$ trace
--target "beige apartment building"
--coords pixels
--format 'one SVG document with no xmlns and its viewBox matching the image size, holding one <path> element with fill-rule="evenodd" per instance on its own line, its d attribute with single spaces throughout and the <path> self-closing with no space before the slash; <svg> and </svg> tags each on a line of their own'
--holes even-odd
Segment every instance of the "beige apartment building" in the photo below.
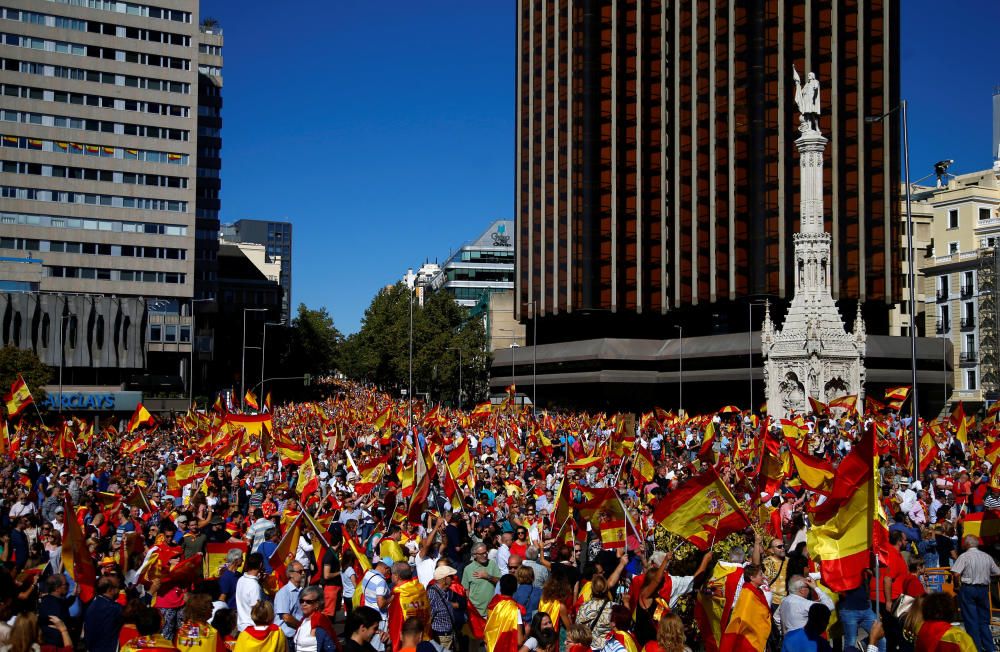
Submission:
<svg viewBox="0 0 1000 652">
<path fill-rule="evenodd" d="M 1000 243 L 1000 172 L 991 169 L 952 177 L 940 187 L 914 187 L 912 203 L 917 270 L 917 288 L 918 320 L 922 311 L 924 333 L 951 343 L 953 380 L 947 409 L 961 400 L 973 409 L 979 404 L 996 401 L 998 388 L 998 339 L 1000 335 L 997 298 L 1000 258 L 997 254 Z M 896 313 L 899 334 L 908 334 L 909 310 L 905 302 Z M 902 247 L 905 253 L 905 231 Z"/>
<path fill-rule="evenodd" d="M 198 0 L 7 0 L 0 12 L 0 259 L 40 261 L 40 274 L 0 275 L 0 293 L 9 293 L 5 305 L 23 327 L 19 340 L 35 342 L 45 334 L 28 330 L 41 321 L 73 330 L 57 359 L 86 368 L 104 345 L 87 325 L 102 316 L 120 326 L 121 315 L 88 307 L 99 303 L 70 301 L 74 295 L 138 302 L 141 318 L 141 344 L 145 352 L 160 355 L 160 366 L 141 355 L 129 364 L 187 377 L 193 334 L 190 312 L 193 297 L 213 297 L 217 266 L 221 139 L 222 31 L 213 23 L 200 23 Z M 15 296 L 21 293 L 47 298 L 43 301 Z M 108 338 L 117 341 L 125 334 L 116 330 Z M 44 342 L 38 349 L 50 349 L 54 342 Z"/>
</svg>

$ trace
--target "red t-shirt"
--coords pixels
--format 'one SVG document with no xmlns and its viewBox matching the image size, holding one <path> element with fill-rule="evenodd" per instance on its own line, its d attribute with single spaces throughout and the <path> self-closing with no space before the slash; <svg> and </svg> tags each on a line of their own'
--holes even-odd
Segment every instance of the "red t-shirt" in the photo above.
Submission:
<svg viewBox="0 0 1000 652">
<path fill-rule="evenodd" d="M 962 482 L 956 482 L 955 485 L 954 492 L 956 496 L 956 504 L 960 505 L 964 505 L 971 493 L 971 481 L 966 481 Z"/>
</svg>

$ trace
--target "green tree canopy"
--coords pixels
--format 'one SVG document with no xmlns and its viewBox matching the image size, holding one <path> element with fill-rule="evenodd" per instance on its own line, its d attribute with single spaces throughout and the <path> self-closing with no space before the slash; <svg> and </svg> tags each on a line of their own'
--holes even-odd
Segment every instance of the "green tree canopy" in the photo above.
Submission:
<svg viewBox="0 0 1000 652">
<path fill-rule="evenodd" d="M 0 349 L 0 394 L 6 394 L 19 374 L 23 377 L 29 388 L 35 401 L 39 403 L 45 398 L 46 394 L 43 387 L 48 384 L 52 376 L 52 370 L 41 361 L 33 351 L 26 349 L 20 349 L 13 346 L 6 346 Z"/>
<path fill-rule="evenodd" d="M 340 349 L 343 342 L 343 335 L 335 326 L 332 318 L 324 307 L 317 310 L 310 309 L 304 304 L 300 304 L 297 313 L 286 336 L 288 340 L 288 350 L 284 362 L 288 373 L 297 375 L 306 374 L 320 375 L 332 372 L 340 366 Z"/>
</svg>

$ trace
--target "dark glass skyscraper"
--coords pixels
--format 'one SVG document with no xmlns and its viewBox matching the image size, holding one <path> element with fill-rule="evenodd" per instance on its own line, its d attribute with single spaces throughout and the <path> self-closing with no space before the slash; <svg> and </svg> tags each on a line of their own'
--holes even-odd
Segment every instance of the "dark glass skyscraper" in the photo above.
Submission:
<svg viewBox="0 0 1000 652">
<path fill-rule="evenodd" d="M 798 221 L 797 162 L 792 143 L 798 135 L 792 69 L 815 73 L 823 86 L 820 127 L 830 141 L 825 170 L 827 229 L 833 234 L 832 288 L 845 313 L 853 316 L 855 301 L 863 300 L 870 333 L 887 333 L 889 307 L 900 295 L 898 212 L 898 118 L 867 124 L 864 117 L 881 115 L 899 105 L 899 8 L 897 0 L 519 0 L 517 66 L 517 312 L 522 322 L 539 315 L 539 342 L 593 336 L 670 338 L 666 325 L 681 322 L 694 333 L 747 331 L 748 300 L 766 295 L 779 306 L 791 298 L 794 282 L 792 235 Z"/>
</svg>

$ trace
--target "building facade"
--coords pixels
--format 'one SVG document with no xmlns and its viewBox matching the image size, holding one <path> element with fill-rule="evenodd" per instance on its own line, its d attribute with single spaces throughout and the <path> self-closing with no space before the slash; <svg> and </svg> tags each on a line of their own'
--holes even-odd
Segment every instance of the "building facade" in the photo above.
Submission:
<svg viewBox="0 0 1000 652">
<path fill-rule="evenodd" d="M 831 275 L 834 299 L 852 315 L 855 301 L 864 301 L 866 321 L 874 332 L 887 333 L 889 306 L 899 299 L 898 216 L 898 120 L 865 123 L 899 105 L 899 7 L 896 0 L 756 0 L 611 0 L 518 0 L 516 163 L 517 315 L 523 321 L 536 311 L 540 342 L 557 341 L 585 328 L 573 313 L 599 314 L 590 336 L 658 336 L 679 320 L 693 332 L 746 332 L 749 298 L 766 296 L 778 304 L 789 300 L 794 280 L 792 239 L 799 201 L 795 176 L 792 65 L 815 72 L 832 104 L 821 108 L 820 125 L 832 142 L 824 179 L 833 252 Z"/>
<path fill-rule="evenodd" d="M 190 311 L 201 280 L 211 280 L 211 270 L 199 269 L 202 261 L 212 261 L 217 244 L 218 192 L 221 163 L 221 32 L 200 26 L 198 0 L 174 0 L 152 3 L 13 0 L 0 9 L 0 90 L 5 98 L 0 111 L 0 219 L 0 257 L 39 260 L 42 271 L 38 283 L 27 290 L 62 296 L 63 325 L 82 316 L 70 314 L 68 294 L 147 299 L 145 305 L 172 306 L 177 342 L 148 343 L 150 324 L 144 316 L 143 346 L 151 345 L 144 367 L 151 372 L 189 377 L 192 333 Z M 94 374 L 85 366 L 74 371 L 84 383 Z M 202 234 L 203 218 L 217 225 Z"/>
<path fill-rule="evenodd" d="M 923 256 L 922 273 L 924 329 L 927 334 L 941 339 L 943 350 L 950 351 L 950 367 L 954 369 L 949 405 L 962 401 L 973 406 L 997 400 L 997 391 L 1000 387 L 998 308 L 1000 249 L 1000 171 L 986 170 L 952 177 L 939 188 L 917 188 L 918 203 L 931 213 L 929 246 L 917 255 Z"/>
<path fill-rule="evenodd" d="M 475 307 L 486 294 L 497 291 L 514 290 L 514 266 L 515 252 L 513 239 L 514 225 L 513 220 L 497 220 L 476 239 L 463 245 L 445 261 L 439 277 L 435 282 L 436 288 L 451 293 L 459 304 L 468 309 Z"/>
<path fill-rule="evenodd" d="M 283 291 L 282 304 L 282 317 L 288 324 L 293 317 L 292 312 L 292 224 L 286 221 L 248 220 L 244 219 L 222 226 L 222 237 L 230 242 L 256 243 L 264 246 L 267 257 L 280 263 L 280 272 L 279 282 Z"/>
</svg>

